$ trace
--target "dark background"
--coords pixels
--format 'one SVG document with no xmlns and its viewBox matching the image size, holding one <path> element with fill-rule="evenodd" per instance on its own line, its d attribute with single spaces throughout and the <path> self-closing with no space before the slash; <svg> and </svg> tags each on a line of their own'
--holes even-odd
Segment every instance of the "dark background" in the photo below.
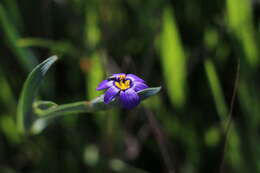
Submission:
<svg viewBox="0 0 260 173">
<path fill-rule="evenodd" d="M 259 130 L 260 125 L 259 66 L 259 42 L 260 38 L 259 17 L 260 4 L 258 0 L 164 0 L 19 0 L 1 0 L 0 5 L 0 173 L 53 173 L 60 172 L 67 173 L 98 172 L 143 173 L 216 173 L 221 172 L 232 173 L 260 173 L 260 145 Z M 40 91 L 42 100 L 50 100 L 60 104 L 83 100 L 91 100 L 102 93 L 95 90 L 99 82 L 111 74 L 119 72 L 133 73 L 145 79 L 150 87 L 162 86 L 162 91 L 157 95 L 149 99 L 133 110 L 117 108 L 92 114 L 71 115 L 65 116 L 49 126 L 39 135 L 19 135 L 16 125 L 16 110 L 19 97 L 25 79 L 34 66 L 55 53 L 60 59 L 48 73 Z"/>
</svg>

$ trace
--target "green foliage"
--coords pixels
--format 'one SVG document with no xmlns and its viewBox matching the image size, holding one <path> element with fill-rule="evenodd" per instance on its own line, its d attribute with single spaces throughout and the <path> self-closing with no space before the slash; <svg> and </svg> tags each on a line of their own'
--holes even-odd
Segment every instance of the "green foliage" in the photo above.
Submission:
<svg viewBox="0 0 260 173">
<path fill-rule="evenodd" d="M 35 58 L 29 50 L 23 49 L 17 46 L 17 41 L 20 37 L 18 32 L 14 26 L 11 23 L 7 16 L 8 15 L 5 9 L 0 2 L 0 22 L 1 28 L 4 33 L 4 36 L 8 42 L 8 44 L 12 50 L 15 54 L 17 58 L 21 63 L 25 69 L 29 71 L 36 63 L 36 59 Z"/>
<path fill-rule="evenodd" d="M 167 88 L 169 92 L 169 95 L 173 104 L 177 107 L 182 107 L 185 102 L 186 92 L 185 93 L 186 83 L 186 59 L 181 42 L 178 30 L 172 12 L 171 8 L 166 8 L 163 13 L 162 22 L 162 30 L 160 42 L 160 49 L 162 61 L 162 65 L 164 74 L 164 78 L 166 79 L 167 84 Z"/>
<path fill-rule="evenodd" d="M 102 53 L 98 52 L 95 52 L 89 59 L 89 70 L 86 76 L 87 77 L 86 84 L 87 88 L 88 98 L 89 99 L 96 97 L 100 94 L 98 93 L 100 92 L 96 91 L 96 88 L 101 81 L 104 80 L 104 71 L 102 66 L 101 59 Z"/>
<path fill-rule="evenodd" d="M 105 172 L 134 173 L 172 172 L 179 173 L 197 172 L 201 173 L 216 172 L 245 173 L 260 172 L 260 143 L 259 132 L 260 128 L 259 59 L 259 27 L 260 7 L 257 0 L 213 0 L 209 1 L 181 0 L 160 1 L 116 0 L 45 0 L 35 1 L 1 0 L 0 5 L 0 148 L 0 173 L 54 173 L 58 172 L 69 173 L 73 172 L 78 173 L 86 172 L 101 173 Z M 116 72 L 133 73 L 145 79 L 150 88 L 138 93 L 144 103 L 132 110 L 122 110 L 116 99 L 109 106 L 103 103 L 103 93 L 95 90 L 98 84 L 109 75 Z M 47 57 L 54 54 L 61 58 L 58 65 L 45 76 L 45 74 L 56 60 L 56 56 L 44 61 L 41 57 Z M 238 88 L 236 98 L 233 92 L 236 87 Z M 225 129 L 230 121 L 230 130 Z M 230 104 L 233 97 L 235 104 Z M 237 86 L 234 86 L 237 77 Z"/>
<path fill-rule="evenodd" d="M 238 44 L 242 44 L 239 46 L 241 46 L 245 54 L 245 58 L 247 63 L 252 67 L 255 67 L 259 62 L 259 60 L 256 41 L 255 38 L 255 32 L 253 27 L 252 18 L 252 11 L 250 1 L 244 0 L 227 0 L 227 16 L 228 24 L 230 29 L 233 33 L 234 37 L 239 40 Z"/>
<path fill-rule="evenodd" d="M 224 120 L 227 118 L 227 113 L 228 113 L 225 101 L 222 90 L 220 82 L 218 78 L 218 76 L 214 65 L 211 60 L 205 60 L 204 66 L 205 68 L 206 73 L 209 83 L 214 99 L 216 106 L 217 111 L 221 119 Z"/>
</svg>

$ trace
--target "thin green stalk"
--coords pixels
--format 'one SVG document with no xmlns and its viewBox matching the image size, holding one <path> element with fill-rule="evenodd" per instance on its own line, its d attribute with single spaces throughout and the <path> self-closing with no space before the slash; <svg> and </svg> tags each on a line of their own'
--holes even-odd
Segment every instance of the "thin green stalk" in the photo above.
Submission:
<svg viewBox="0 0 260 173">
<path fill-rule="evenodd" d="M 227 105 L 225 101 L 224 96 L 220 82 L 214 65 L 212 61 L 209 59 L 207 60 L 205 60 L 204 65 L 205 70 L 208 80 L 210 87 L 211 90 L 213 95 L 216 107 L 218 114 L 222 121 L 226 119 L 228 110 L 226 105 Z"/>
<path fill-rule="evenodd" d="M 97 111 L 103 109 L 101 110 L 107 109 L 111 106 L 103 104 L 101 104 L 97 105 L 92 103 L 93 102 L 85 101 L 82 101 L 78 102 L 72 103 L 60 105 L 54 108 L 49 109 L 51 110 L 42 111 L 42 114 L 38 115 L 42 118 L 39 119 L 45 119 L 54 118 L 60 116 L 71 114 L 80 113 L 88 113 Z"/>
<path fill-rule="evenodd" d="M 37 119 L 32 123 L 31 128 L 31 133 L 36 134 L 40 133 L 51 121 L 59 117 L 70 114 L 81 113 L 87 113 L 94 112 L 99 110 L 103 110 L 109 108 L 109 105 L 103 104 L 99 102 L 98 101 L 100 97 L 97 98 L 97 99 L 91 102 L 85 101 L 83 101 L 72 103 L 60 105 L 56 107 L 45 110 L 41 110 L 42 113 L 38 114 L 39 118 L 35 118 Z M 39 113 L 40 111 L 35 110 L 35 114 L 37 112 Z"/>
</svg>

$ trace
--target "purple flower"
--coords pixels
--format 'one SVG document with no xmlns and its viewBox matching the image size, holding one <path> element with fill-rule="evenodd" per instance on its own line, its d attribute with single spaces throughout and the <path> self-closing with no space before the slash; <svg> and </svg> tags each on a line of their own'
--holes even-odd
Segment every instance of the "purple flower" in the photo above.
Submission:
<svg viewBox="0 0 260 173">
<path fill-rule="evenodd" d="M 148 88 L 148 86 L 146 85 L 144 80 L 140 78 L 133 74 L 129 74 L 119 73 L 117 74 L 113 74 L 112 76 L 105 80 L 101 82 L 97 88 L 97 90 L 102 90 L 107 89 L 107 90 L 104 96 L 104 102 L 107 104 L 111 102 L 116 96 L 119 96 L 120 101 L 125 109 L 130 109 L 136 106 L 140 103 L 140 98 L 137 92 L 146 88 Z"/>
</svg>

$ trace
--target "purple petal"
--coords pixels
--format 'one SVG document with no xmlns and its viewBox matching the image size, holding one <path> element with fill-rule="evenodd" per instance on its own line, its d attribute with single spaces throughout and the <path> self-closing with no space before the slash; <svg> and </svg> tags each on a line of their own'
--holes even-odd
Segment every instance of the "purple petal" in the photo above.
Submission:
<svg viewBox="0 0 260 173">
<path fill-rule="evenodd" d="M 113 81 L 112 81 L 105 80 L 101 82 L 96 89 L 97 90 L 101 90 L 106 89 L 112 86 L 113 85 Z"/>
<path fill-rule="evenodd" d="M 140 103 L 140 99 L 137 93 L 132 89 L 127 89 L 129 90 L 121 91 L 120 94 L 120 99 L 122 103 L 124 108 L 129 109 L 130 109 L 136 106 Z"/>
<path fill-rule="evenodd" d="M 111 103 L 111 101 L 119 92 L 121 90 L 113 86 L 109 88 L 106 92 L 104 97 L 104 101 L 107 105 L 110 101 Z"/>
<path fill-rule="evenodd" d="M 144 89 L 145 89 L 149 87 L 144 83 L 140 82 L 134 82 L 134 86 L 133 87 L 136 92 L 137 92 Z"/>
<path fill-rule="evenodd" d="M 128 78 L 132 80 L 134 83 L 135 81 L 142 82 L 146 82 L 144 80 L 133 74 L 127 74 L 126 78 Z"/>
</svg>

